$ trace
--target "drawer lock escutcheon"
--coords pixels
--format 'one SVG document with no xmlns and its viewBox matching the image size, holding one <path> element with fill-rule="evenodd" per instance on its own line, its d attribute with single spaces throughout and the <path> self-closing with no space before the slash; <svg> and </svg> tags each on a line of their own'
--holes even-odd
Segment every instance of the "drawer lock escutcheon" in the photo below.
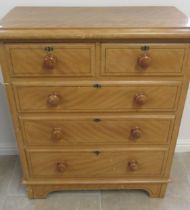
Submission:
<svg viewBox="0 0 190 210">
<path fill-rule="evenodd" d="M 149 51 L 150 49 L 150 47 L 146 45 L 144 46 L 142 46 L 141 49 L 143 51 Z"/>
<path fill-rule="evenodd" d="M 48 46 L 43 49 L 47 52 L 51 52 L 55 49 L 52 47 Z"/>
<path fill-rule="evenodd" d="M 98 84 L 94 84 L 93 87 L 96 88 L 101 88 L 102 86 L 103 85 L 96 83 Z"/>
<path fill-rule="evenodd" d="M 98 122 L 96 123 L 101 122 L 101 119 L 97 118 L 96 118 L 95 117 L 94 122 Z"/>
<path fill-rule="evenodd" d="M 99 151 L 94 151 L 94 154 L 98 155 L 96 156 L 100 155 L 101 152 Z"/>
</svg>

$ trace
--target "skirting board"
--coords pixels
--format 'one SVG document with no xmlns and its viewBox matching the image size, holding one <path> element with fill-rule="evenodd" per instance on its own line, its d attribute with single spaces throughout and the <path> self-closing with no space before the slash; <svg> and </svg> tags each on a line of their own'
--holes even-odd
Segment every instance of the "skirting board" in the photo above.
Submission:
<svg viewBox="0 0 190 210">
<path fill-rule="evenodd" d="M 190 152 L 190 139 L 178 139 L 176 148 L 175 152 Z"/>
<path fill-rule="evenodd" d="M 13 146 L 4 146 L 0 145 L 0 155 L 17 155 L 18 154 L 17 147 Z"/>
<path fill-rule="evenodd" d="M 175 152 L 190 152 L 190 139 L 178 139 L 178 141 Z M 17 148 L 14 146 L 10 146 L 0 145 L 0 155 L 17 155 L 18 153 Z"/>
</svg>

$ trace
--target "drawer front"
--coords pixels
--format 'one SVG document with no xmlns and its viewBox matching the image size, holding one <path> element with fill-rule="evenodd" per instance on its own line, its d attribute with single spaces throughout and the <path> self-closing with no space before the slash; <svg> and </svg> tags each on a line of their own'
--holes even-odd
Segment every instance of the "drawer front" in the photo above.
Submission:
<svg viewBox="0 0 190 210">
<path fill-rule="evenodd" d="M 30 170 L 31 176 L 34 178 L 47 178 L 88 178 L 118 177 L 116 178 L 125 177 L 136 177 L 140 176 L 153 177 L 161 175 L 165 154 L 163 151 L 146 151 L 140 152 L 132 151 L 134 152 L 122 151 L 95 151 L 63 152 L 33 152 L 29 154 Z"/>
<path fill-rule="evenodd" d="M 10 60 L 11 72 L 13 76 L 43 76 L 41 77 L 48 76 L 61 76 L 65 77 L 70 76 L 93 76 L 95 71 L 95 45 L 93 44 L 33 44 L 16 44 L 12 45 L 7 45 L 7 49 L 10 56 Z"/>
<path fill-rule="evenodd" d="M 172 111 L 176 109 L 176 102 L 180 91 L 179 90 L 180 82 L 144 82 L 138 81 L 134 82 L 116 83 L 101 83 L 101 87 L 91 84 L 84 85 L 68 84 L 65 83 L 57 86 L 53 85 L 39 86 L 23 86 L 21 85 L 14 87 L 17 99 L 18 109 L 23 112 L 69 112 L 71 111 L 76 112 L 80 111 L 81 112 L 99 111 L 110 112 L 116 111 L 120 112 L 125 111 Z"/>
<path fill-rule="evenodd" d="M 118 76 L 127 75 L 160 75 L 181 74 L 183 70 L 184 62 L 186 54 L 187 45 L 152 45 L 145 46 L 141 45 L 119 44 L 102 44 L 102 75 Z"/>
<path fill-rule="evenodd" d="M 126 145 L 144 145 L 149 144 L 153 145 L 160 144 L 164 144 L 168 143 L 170 139 L 173 126 L 174 116 L 125 116 L 119 117 L 107 116 L 109 117 L 101 116 L 87 117 L 77 116 L 72 117 L 58 117 L 54 119 L 46 117 L 33 117 L 33 119 L 21 119 L 21 121 L 24 133 L 24 138 L 27 145 L 36 146 L 56 146 L 60 145 L 69 146 L 77 145 L 75 146 L 92 145 L 117 145 L 121 144 Z"/>
</svg>

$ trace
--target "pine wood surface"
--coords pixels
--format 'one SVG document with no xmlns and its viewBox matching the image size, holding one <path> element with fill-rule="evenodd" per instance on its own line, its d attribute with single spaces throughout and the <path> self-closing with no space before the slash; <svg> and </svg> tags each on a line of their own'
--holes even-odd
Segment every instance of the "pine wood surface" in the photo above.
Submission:
<svg viewBox="0 0 190 210">
<path fill-rule="evenodd" d="M 43 84 L 40 86 L 36 86 L 31 84 L 28 86 L 18 86 L 14 87 L 15 94 L 18 104 L 17 106 L 19 111 L 24 112 L 66 112 L 70 111 L 79 112 L 96 112 L 101 111 L 106 112 L 110 112 L 117 111 L 115 112 L 128 111 L 174 111 L 176 108 L 176 104 L 180 91 L 180 85 L 179 81 L 173 82 L 168 81 L 163 83 L 162 82 L 147 84 L 145 80 L 144 85 L 138 82 L 132 84 L 127 82 L 121 85 L 116 82 L 111 82 L 110 80 L 110 84 L 104 84 L 104 82 L 100 82 L 101 87 L 97 88 L 93 82 L 90 86 L 89 84 L 85 85 L 77 86 L 73 84 L 58 86 L 54 82 L 54 86 L 43 86 Z M 136 98 L 139 94 L 143 94 L 147 98 L 144 104 L 140 105 L 136 102 Z M 57 104 L 52 106 L 49 102 L 49 97 L 54 96 L 58 98 Z"/>
<path fill-rule="evenodd" d="M 21 44 L 15 45 L 7 45 L 8 55 L 10 52 L 10 62 L 12 67 L 11 70 L 13 75 L 18 76 L 50 76 L 48 77 L 57 76 L 94 76 L 95 66 L 95 44 L 64 44 L 64 45 L 49 43 L 51 44 L 31 45 L 19 45 Z M 56 63 L 54 69 L 48 69 L 44 64 L 44 59 L 47 54 L 53 54 L 56 58 Z M 46 47 L 51 47 L 52 51 L 48 52 Z"/>
<path fill-rule="evenodd" d="M 144 28 L 148 27 L 152 28 L 161 27 L 171 28 L 172 27 L 188 27 L 188 19 L 183 13 L 179 11 L 174 7 L 155 7 L 150 7 L 85 7 L 30 7 L 17 7 L 12 10 L 1 22 L 3 28 L 57 28 L 75 28 L 108 27 L 118 28 L 123 27 L 144 27 Z"/>
<path fill-rule="evenodd" d="M 134 178 L 142 176 L 147 177 L 156 177 L 161 175 L 162 171 L 164 157 L 164 152 L 158 151 L 160 152 L 134 152 L 136 151 L 129 152 L 121 151 L 117 152 L 113 151 L 107 152 L 101 151 L 83 152 L 65 152 L 61 153 L 57 152 L 45 153 L 47 152 L 33 152 L 29 154 L 31 175 L 34 178 L 54 178 L 58 179 L 65 178 L 71 179 L 84 178 L 106 178 L 115 177 L 116 179 L 123 178 L 133 177 Z M 130 161 L 136 161 L 136 168 L 131 168 Z M 62 170 L 58 164 L 62 164 L 65 166 Z M 153 166 L 156 165 L 156 167 Z"/>
<path fill-rule="evenodd" d="M 45 7 L 47 8 L 41 7 L 37 8 L 33 7 L 16 7 L 8 15 L 4 17 L 0 23 L 1 29 L 0 38 L 3 39 L 47 39 L 82 38 L 104 38 L 108 39 L 113 38 L 128 38 L 132 39 L 137 38 L 141 38 L 145 36 L 148 38 L 164 38 L 168 39 L 175 38 L 189 38 L 189 25 L 188 18 L 174 7 L 110 7 L 100 8 L 102 7 L 93 8 L 87 7 L 75 8 Z"/>
<path fill-rule="evenodd" d="M 45 198 L 49 192 L 61 190 L 134 189 L 144 189 L 153 197 L 164 197 L 170 174 L 173 156 L 189 82 L 190 52 L 190 33 L 187 18 L 180 12 L 172 7 L 126 7 L 121 8 L 16 8 L 2 20 L 0 32 L 0 57 L 6 89 L 13 120 L 23 171 L 23 183 L 27 186 L 29 198 Z"/>
<path fill-rule="evenodd" d="M 142 75 L 162 75 L 181 74 L 183 70 L 183 66 L 186 53 L 187 46 L 178 44 L 179 45 L 169 44 L 170 45 L 162 44 L 157 45 L 155 44 L 147 45 L 150 49 L 147 51 L 147 55 L 149 55 L 151 59 L 150 65 L 146 68 L 142 68 L 137 62 L 138 57 L 146 53 L 141 49 L 146 45 L 138 44 L 134 45 L 130 44 L 102 44 L 102 74 L 105 75 L 110 76 L 137 75 L 141 74 Z"/>
<path fill-rule="evenodd" d="M 71 146 L 75 145 L 79 147 L 83 145 L 116 145 L 120 144 L 125 146 L 126 145 L 150 145 L 169 144 L 170 142 L 172 127 L 173 129 L 174 117 L 172 116 L 157 116 L 157 115 L 146 117 L 142 115 L 134 116 L 127 115 L 129 116 L 116 117 L 112 115 L 108 117 L 100 115 L 100 116 L 89 117 L 81 116 L 79 120 L 78 116 L 75 115 L 71 117 L 63 116 L 59 119 L 56 117 L 52 118 L 44 117 L 34 117 L 32 120 L 31 117 L 27 117 L 21 118 L 21 123 L 24 134 L 24 139 L 27 145 L 36 146 Z"/>
</svg>

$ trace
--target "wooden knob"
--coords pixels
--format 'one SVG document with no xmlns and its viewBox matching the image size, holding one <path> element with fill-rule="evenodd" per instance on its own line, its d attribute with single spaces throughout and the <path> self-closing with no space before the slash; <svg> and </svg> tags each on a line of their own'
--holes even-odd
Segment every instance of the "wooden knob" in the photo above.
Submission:
<svg viewBox="0 0 190 210">
<path fill-rule="evenodd" d="M 135 95 L 134 100 L 136 104 L 140 106 L 144 105 L 147 101 L 147 96 L 143 93 L 139 93 Z"/>
<path fill-rule="evenodd" d="M 63 135 L 63 132 L 61 128 L 54 128 L 52 131 L 52 140 L 57 141 L 61 140 Z"/>
<path fill-rule="evenodd" d="M 128 162 L 128 167 L 131 171 L 135 171 L 138 170 L 138 162 L 136 160 L 132 160 Z"/>
<path fill-rule="evenodd" d="M 58 106 L 61 101 L 61 97 L 57 94 L 55 93 L 53 93 L 49 95 L 47 101 L 48 105 L 53 106 L 51 107 L 55 107 Z"/>
<path fill-rule="evenodd" d="M 67 168 L 67 164 L 64 162 L 57 162 L 56 165 L 56 170 L 59 172 L 65 172 L 66 168 Z"/>
<path fill-rule="evenodd" d="M 46 69 L 50 69 L 50 70 L 54 68 L 56 66 L 57 60 L 56 56 L 52 54 L 50 54 L 48 53 L 44 58 L 44 66 Z"/>
<path fill-rule="evenodd" d="M 151 55 L 149 55 L 145 53 L 145 54 L 139 56 L 138 59 L 138 63 L 141 68 L 146 69 L 151 65 L 152 59 L 150 56 Z"/>
<path fill-rule="evenodd" d="M 132 128 L 131 131 L 131 135 L 132 139 L 137 140 L 135 139 L 139 139 L 142 135 L 142 130 L 138 127 L 134 127 L 136 128 Z"/>
</svg>

